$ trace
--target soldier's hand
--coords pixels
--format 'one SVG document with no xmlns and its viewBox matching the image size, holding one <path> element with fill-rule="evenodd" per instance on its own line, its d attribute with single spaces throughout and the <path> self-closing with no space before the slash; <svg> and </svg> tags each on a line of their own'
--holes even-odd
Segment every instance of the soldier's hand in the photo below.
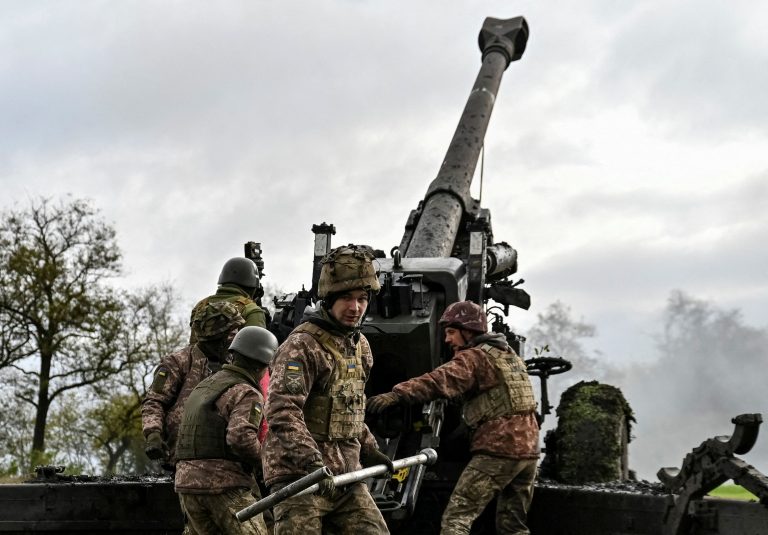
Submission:
<svg viewBox="0 0 768 535">
<path fill-rule="evenodd" d="M 155 431 L 150 433 L 146 438 L 145 449 L 145 453 L 150 460 L 166 459 L 168 455 L 168 448 L 160 433 Z"/>
<path fill-rule="evenodd" d="M 389 407 L 397 404 L 401 401 L 399 397 L 394 391 L 382 394 L 376 395 L 369 398 L 366 403 L 366 409 L 373 414 L 379 414 Z"/>
<path fill-rule="evenodd" d="M 394 474 L 395 470 L 391 459 L 386 454 L 376 449 L 365 452 L 361 451 L 360 462 L 363 467 L 367 467 L 379 465 L 386 465 L 390 474 Z"/>
<path fill-rule="evenodd" d="M 329 475 L 318 482 L 318 489 L 315 494 L 328 498 L 332 498 L 336 487 L 332 475 Z M 314 463 L 307 467 L 309 473 L 325 467 L 322 463 Z"/>
</svg>

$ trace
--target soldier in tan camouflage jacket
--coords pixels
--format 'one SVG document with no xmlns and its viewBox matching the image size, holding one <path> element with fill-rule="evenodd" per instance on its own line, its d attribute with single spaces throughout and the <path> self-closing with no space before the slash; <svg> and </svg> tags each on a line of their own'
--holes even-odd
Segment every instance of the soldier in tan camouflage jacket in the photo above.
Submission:
<svg viewBox="0 0 768 535">
<path fill-rule="evenodd" d="M 232 304 L 225 302 L 209 304 L 200 311 L 193 322 L 193 328 L 198 334 L 199 339 L 197 343 L 191 344 L 164 357 L 155 371 L 153 383 L 142 404 L 142 421 L 143 433 L 146 440 L 145 452 L 150 459 L 161 460 L 166 469 L 173 470 L 175 462 L 175 447 L 184 404 L 194 387 L 213 372 L 221 368 L 229 357 L 227 348 L 238 329 L 244 324 L 244 320 Z"/>
<path fill-rule="evenodd" d="M 446 341 L 455 351 L 453 359 L 428 373 L 393 386 L 392 391 L 368 399 L 368 410 L 376 414 L 397 403 L 422 403 L 441 398 L 464 398 L 464 419 L 473 432 L 471 444 L 472 457 L 457 483 L 442 518 L 441 535 L 469 535 L 473 523 L 490 501 L 497 497 L 496 533 L 512 535 L 529 534 L 526 524 L 527 512 L 531 502 L 539 452 L 539 428 L 535 413 L 536 405 L 532 388 L 523 360 L 508 346 L 503 333 L 488 334 L 485 314 L 478 305 L 469 300 L 449 305 L 439 323 L 445 327 Z"/>
<path fill-rule="evenodd" d="M 260 327 L 246 326 L 237 333 L 230 347 L 233 357 L 233 364 L 224 364 L 222 369 L 196 386 L 186 402 L 178 439 L 175 487 L 188 523 L 189 533 L 196 535 L 219 533 L 234 534 L 264 535 L 268 532 L 263 516 L 259 515 L 241 523 L 234 514 L 255 502 L 257 490 L 253 471 L 261 471 L 260 451 L 261 447 L 258 435 L 259 425 L 262 419 L 262 397 L 259 391 L 258 384 L 277 348 L 277 339 L 268 331 Z"/>
<path fill-rule="evenodd" d="M 366 311 L 371 292 L 379 291 L 380 286 L 371 262 L 372 256 L 366 248 L 351 245 L 335 249 L 323 261 L 318 292 L 323 301 L 318 312 L 310 314 L 279 348 L 271 367 L 271 379 L 265 415 L 270 425 L 262 453 L 265 480 L 272 492 L 324 465 L 335 475 L 378 464 L 392 465 L 389 458 L 378 450 L 376 440 L 364 422 L 365 410 L 364 386 L 373 363 L 369 343 L 358 329 Z M 330 477 L 321 481 L 318 493 L 290 498 L 274 506 L 275 535 L 308 535 L 324 533 L 356 533 L 362 535 L 387 534 L 388 529 L 365 484 L 360 482 L 338 490 Z"/>
</svg>

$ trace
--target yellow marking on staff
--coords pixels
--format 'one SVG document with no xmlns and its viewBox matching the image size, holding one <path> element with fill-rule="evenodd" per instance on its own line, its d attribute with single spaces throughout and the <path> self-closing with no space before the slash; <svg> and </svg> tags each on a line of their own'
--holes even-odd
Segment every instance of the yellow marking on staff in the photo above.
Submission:
<svg viewBox="0 0 768 535">
<path fill-rule="evenodd" d="M 394 479 L 400 482 L 404 482 L 408 475 L 410 470 L 410 467 L 405 467 L 400 469 L 396 472 L 396 473 L 392 475 L 392 479 Z"/>
</svg>

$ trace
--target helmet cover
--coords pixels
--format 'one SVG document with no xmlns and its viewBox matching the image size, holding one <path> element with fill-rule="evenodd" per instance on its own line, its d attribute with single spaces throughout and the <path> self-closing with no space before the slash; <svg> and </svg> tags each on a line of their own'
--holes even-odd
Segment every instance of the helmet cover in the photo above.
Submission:
<svg viewBox="0 0 768 535">
<path fill-rule="evenodd" d="M 445 310 L 439 321 L 440 325 L 444 327 L 456 327 L 477 333 L 487 333 L 487 318 L 485 313 L 480 305 L 468 300 L 450 304 Z"/>
<path fill-rule="evenodd" d="M 359 289 L 376 293 L 380 290 L 380 284 L 372 262 L 374 258 L 372 251 L 369 247 L 351 244 L 334 249 L 320 261 L 322 265 L 318 285 L 318 296 L 322 299 L 331 294 Z"/>
<path fill-rule="evenodd" d="M 208 303 L 195 315 L 192 321 L 192 327 L 196 334 L 198 340 L 205 341 L 223 337 L 231 331 L 244 325 L 245 321 L 234 304 L 227 301 L 218 301 L 220 302 Z"/>
</svg>

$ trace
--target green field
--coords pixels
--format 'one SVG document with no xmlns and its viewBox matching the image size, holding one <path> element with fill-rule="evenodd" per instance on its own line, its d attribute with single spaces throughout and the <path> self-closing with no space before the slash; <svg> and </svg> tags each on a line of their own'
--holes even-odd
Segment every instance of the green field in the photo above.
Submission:
<svg viewBox="0 0 768 535">
<path fill-rule="evenodd" d="M 750 492 L 739 485 L 731 484 L 724 484 L 710 492 L 709 496 L 726 499 L 730 499 L 748 501 L 757 501 L 757 497 Z"/>
</svg>

